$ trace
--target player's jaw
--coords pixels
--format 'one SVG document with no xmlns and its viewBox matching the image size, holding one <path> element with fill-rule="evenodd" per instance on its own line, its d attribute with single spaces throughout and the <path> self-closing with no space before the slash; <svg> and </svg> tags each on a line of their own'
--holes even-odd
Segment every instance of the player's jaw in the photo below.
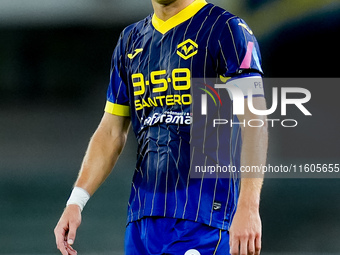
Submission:
<svg viewBox="0 0 340 255">
<path fill-rule="evenodd" d="M 177 1 L 181 1 L 179 0 L 154 0 L 155 2 L 161 5 L 167 6 Z"/>
</svg>

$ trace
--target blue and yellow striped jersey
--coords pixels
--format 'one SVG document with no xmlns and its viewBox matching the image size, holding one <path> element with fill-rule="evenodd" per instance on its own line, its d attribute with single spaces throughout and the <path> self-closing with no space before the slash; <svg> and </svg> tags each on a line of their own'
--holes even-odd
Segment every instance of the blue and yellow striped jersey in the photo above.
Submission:
<svg viewBox="0 0 340 255">
<path fill-rule="evenodd" d="M 154 216 L 171 217 L 196 221 L 222 229 L 228 229 L 237 204 L 239 185 L 238 177 L 221 178 L 217 175 L 213 178 L 191 178 L 193 157 L 200 158 L 208 157 L 212 163 L 239 165 L 241 142 L 240 130 L 227 126 L 214 134 L 203 134 L 211 141 L 217 141 L 210 145 L 210 151 L 197 150 L 192 154 L 192 145 L 202 141 L 192 133 L 194 99 L 192 92 L 196 85 L 193 81 L 197 78 L 206 83 L 209 77 L 219 81 L 245 74 L 262 73 L 260 54 L 256 40 L 252 32 L 243 20 L 212 4 L 208 4 L 203 0 L 197 0 L 167 21 L 162 21 L 153 14 L 140 21 L 125 28 L 120 37 L 112 58 L 111 74 L 107 97 L 106 112 L 121 116 L 130 116 L 134 132 L 138 141 L 137 160 L 128 207 L 128 222 L 134 221 L 146 216 Z M 230 98 L 226 95 L 223 104 L 217 109 L 217 113 L 228 117 L 232 116 Z M 222 97 L 224 92 L 218 90 Z"/>
</svg>

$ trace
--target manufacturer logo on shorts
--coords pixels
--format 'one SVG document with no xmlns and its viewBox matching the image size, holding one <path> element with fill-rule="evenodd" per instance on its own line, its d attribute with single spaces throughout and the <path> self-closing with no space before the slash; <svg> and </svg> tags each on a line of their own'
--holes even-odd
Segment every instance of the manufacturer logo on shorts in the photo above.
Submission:
<svg viewBox="0 0 340 255">
<path fill-rule="evenodd" d="M 214 202 L 213 205 L 213 209 L 216 210 L 220 210 L 221 208 L 221 203 L 219 202 Z"/>
<path fill-rule="evenodd" d="M 187 251 L 183 254 L 186 255 L 200 255 L 201 254 L 198 250 L 194 249 L 191 249 Z"/>
</svg>

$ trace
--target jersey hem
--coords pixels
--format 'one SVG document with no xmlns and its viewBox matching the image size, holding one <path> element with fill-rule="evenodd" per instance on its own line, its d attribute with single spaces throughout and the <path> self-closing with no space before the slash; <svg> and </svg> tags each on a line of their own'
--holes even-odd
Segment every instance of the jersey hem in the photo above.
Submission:
<svg viewBox="0 0 340 255">
<path fill-rule="evenodd" d="M 158 210 L 154 210 L 153 214 L 152 215 L 146 214 L 138 214 L 138 212 L 134 212 L 132 218 L 130 214 L 127 220 L 126 227 L 130 223 L 136 221 L 137 221 L 145 217 L 157 217 L 172 218 L 191 221 L 200 223 L 212 227 L 219 229 L 225 230 L 229 230 L 228 227 L 230 223 L 230 220 L 226 219 L 225 221 L 212 220 L 210 224 L 210 217 L 208 218 L 202 216 L 198 216 L 196 221 L 196 215 L 186 213 L 185 217 L 181 217 L 165 214 L 164 216 L 164 209 L 160 209 Z"/>
</svg>

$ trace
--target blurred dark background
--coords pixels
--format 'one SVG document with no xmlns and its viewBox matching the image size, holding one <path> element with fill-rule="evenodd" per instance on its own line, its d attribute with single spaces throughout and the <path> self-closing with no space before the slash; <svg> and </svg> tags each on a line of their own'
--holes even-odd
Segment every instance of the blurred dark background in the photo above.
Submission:
<svg viewBox="0 0 340 255">
<path fill-rule="evenodd" d="M 142 18 L 152 11 L 149 0 L 82 0 L 57 1 L 47 0 L 0 0 L 0 227 L 0 254 L 58 254 L 54 242 L 53 229 L 61 214 L 76 177 L 89 140 L 101 118 L 105 104 L 111 56 L 120 32 L 125 26 Z M 340 31 L 340 5 L 338 1 L 304 0 L 265 0 L 221 1 L 213 2 L 244 18 L 257 36 L 262 51 L 263 67 L 266 77 L 339 77 L 339 66 L 340 52 L 337 37 Z M 261 210 L 263 221 L 263 254 L 340 254 L 340 244 L 338 240 L 340 233 L 340 179 L 266 179 L 263 188 Z M 268 159 L 270 164 L 340 163 L 339 124 L 339 100 L 340 86 L 336 79 L 333 85 L 313 84 L 300 84 L 312 92 L 312 99 L 306 106 L 312 113 L 313 117 L 306 117 L 297 111 L 286 117 L 299 119 L 299 126 L 291 129 L 277 127 L 270 129 L 270 145 Z M 124 151 L 113 173 L 93 197 L 83 212 L 83 222 L 78 232 L 75 247 L 82 254 L 123 254 L 123 244 L 127 203 L 134 166 L 136 144 L 132 132 Z M 271 95 L 271 87 L 276 85 L 269 84 L 266 88 L 267 95 Z M 283 118 L 276 115 L 271 117 Z"/>
</svg>

